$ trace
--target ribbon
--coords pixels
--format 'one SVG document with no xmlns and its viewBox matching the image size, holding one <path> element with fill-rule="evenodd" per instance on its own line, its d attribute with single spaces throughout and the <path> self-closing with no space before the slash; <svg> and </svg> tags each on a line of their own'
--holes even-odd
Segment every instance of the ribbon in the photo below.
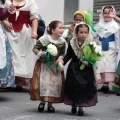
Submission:
<svg viewBox="0 0 120 120">
<path fill-rule="evenodd" d="M 98 69 L 97 64 L 96 66 L 95 62 L 91 61 L 86 59 L 84 55 L 80 60 L 79 63 L 82 61 L 86 61 L 90 63 L 97 69 Z M 82 70 L 86 67 L 85 66 L 83 63 L 80 67 L 81 71 Z"/>
<path fill-rule="evenodd" d="M 51 60 L 51 55 L 47 50 L 44 55 L 47 63 L 47 65 L 49 68 L 51 64 L 52 65 L 55 67 L 57 66 L 52 62 L 51 62 L 50 58 Z"/>
</svg>

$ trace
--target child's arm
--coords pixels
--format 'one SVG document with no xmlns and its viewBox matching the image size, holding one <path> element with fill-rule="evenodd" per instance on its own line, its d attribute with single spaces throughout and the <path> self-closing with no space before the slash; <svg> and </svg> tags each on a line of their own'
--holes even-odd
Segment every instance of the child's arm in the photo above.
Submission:
<svg viewBox="0 0 120 120">
<path fill-rule="evenodd" d="M 37 40 L 37 42 L 33 49 L 33 51 L 38 57 L 39 58 L 42 54 L 43 56 L 42 48 L 43 46 L 41 42 L 39 41 L 41 40 Z"/>
<path fill-rule="evenodd" d="M 38 14 L 38 8 L 34 0 L 31 0 L 30 3 L 29 7 L 30 13 L 30 19 L 32 22 L 32 37 L 33 39 L 37 39 L 37 35 L 38 36 L 37 34 L 38 22 L 38 17 L 39 19 Z"/>
<path fill-rule="evenodd" d="M 38 19 L 36 18 L 35 17 L 32 21 L 32 38 L 35 39 L 36 39 L 38 35 L 37 34 L 38 23 Z"/>
<path fill-rule="evenodd" d="M 0 8 L 0 20 L 3 20 L 7 18 L 10 14 L 7 9 L 5 10 L 2 8 Z"/>
<path fill-rule="evenodd" d="M 93 39 L 97 39 L 98 37 L 97 33 L 95 32 L 90 33 L 92 34 L 93 38 Z"/>
<path fill-rule="evenodd" d="M 111 8 L 109 15 L 109 17 L 110 17 L 114 19 L 120 23 L 120 18 L 117 16 L 116 15 Z"/>
<path fill-rule="evenodd" d="M 15 12 L 15 6 L 12 4 L 11 4 L 6 8 L 8 9 L 5 9 L 1 7 L 0 8 L 0 20 L 5 20 L 11 13 Z M 5 4 L 6 4 L 6 3 L 5 2 Z"/>
<path fill-rule="evenodd" d="M 64 60 L 64 66 L 72 57 L 72 53 L 73 51 L 71 47 L 70 42 L 69 43 L 68 47 L 67 52 L 63 60 Z"/>
</svg>

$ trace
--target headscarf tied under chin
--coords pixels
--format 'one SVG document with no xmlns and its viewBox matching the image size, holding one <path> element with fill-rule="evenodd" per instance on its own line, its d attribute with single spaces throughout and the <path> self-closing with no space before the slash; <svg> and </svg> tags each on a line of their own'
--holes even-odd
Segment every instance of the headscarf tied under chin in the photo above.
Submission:
<svg viewBox="0 0 120 120">
<path fill-rule="evenodd" d="M 90 31 L 90 27 L 89 29 L 89 33 L 83 44 L 80 46 L 78 44 L 78 36 L 75 31 L 76 31 L 77 26 L 83 24 L 87 25 L 89 28 L 89 24 L 88 26 L 85 22 L 82 22 L 76 25 L 74 30 L 73 33 L 73 37 L 71 41 L 70 40 L 70 45 L 71 45 L 77 57 L 80 58 L 83 56 L 83 51 L 82 53 L 83 48 L 87 41 L 88 42 L 93 41 L 93 38 Z"/>
<path fill-rule="evenodd" d="M 76 33 L 75 34 L 76 30 L 76 27 L 81 24 L 84 24 L 88 26 L 89 28 L 89 33 L 86 39 L 85 40 L 83 45 L 82 46 L 87 42 L 89 41 L 93 41 L 93 36 L 91 35 L 90 26 L 84 22 L 82 22 L 78 24 L 77 23 L 73 32 L 73 38 L 78 39 L 78 37 Z"/>
</svg>

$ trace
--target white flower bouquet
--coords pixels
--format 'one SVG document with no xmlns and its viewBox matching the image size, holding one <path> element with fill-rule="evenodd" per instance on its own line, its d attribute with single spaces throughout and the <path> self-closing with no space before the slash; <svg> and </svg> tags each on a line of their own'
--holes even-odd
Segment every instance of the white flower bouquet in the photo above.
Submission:
<svg viewBox="0 0 120 120">
<path fill-rule="evenodd" d="M 47 52 L 48 52 L 53 56 L 57 56 L 58 53 L 57 48 L 55 45 L 51 44 L 50 43 L 47 47 Z"/>
<path fill-rule="evenodd" d="M 83 60 L 87 61 L 97 68 L 96 64 L 94 63 L 97 61 L 101 60 L 104 55 L 102 51 L 101 45 L 97 42 L 89 42 L 85 44 L 83 48 L 83 57 L 79 60 L 81 61 L 85 61 Z M 82 70 L 86 67 L 85 66 L 83 63 L 80 67 L 81 71 Z"/>
<path fill-rule="evenodd" d="M 45 57 L 47 62 L 48 67 L 51 65 L 56 65 L 50 61 L 52 60 L 50 60 L 52 56 L 57 56 L 58 55 L 58 51 L 56 46 L 53 44 L 51 43 L 47 45 L 47 49 L 45 53 Z M 62 63 L 60 61 L 58 64 L 58 68 L 61 72 L 62 71 L 64 67 Z"/>
</svg>

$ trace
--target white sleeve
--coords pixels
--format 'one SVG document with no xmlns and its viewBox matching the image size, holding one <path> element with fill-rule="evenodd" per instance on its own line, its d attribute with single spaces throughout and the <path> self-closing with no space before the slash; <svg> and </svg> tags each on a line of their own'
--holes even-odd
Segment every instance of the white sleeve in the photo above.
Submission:
<svg viewBox="0 0 120 120">
<path fill-rule="evenodd" d="M 10 0 L 6 0 L 4 6 L 6 7 L 4 8 L 9 8 L 12 3 Z"/>
<path fill-rule="evenodd" d="M 120 40 L 119 31 L 114 34 L 115 36 L 116 48 L 116 52 L 118 52 L 120 47 Z"/>
<path fill-rule="evenodd" d="M 90 33 L 92 34 L 93 38 L 94 39 L 98 38 L 98 34 L 94 32 Z"/>
<path fill-rule="evenodd" d="M 38 15 L 38 8 L 34 0 L 32 0 L 32 1 L 29 6 L 30 6 L 30 20 L 34 19 L 35 18 L 39 19 L 37 18 L 39 18 Z"/>
</svg>

